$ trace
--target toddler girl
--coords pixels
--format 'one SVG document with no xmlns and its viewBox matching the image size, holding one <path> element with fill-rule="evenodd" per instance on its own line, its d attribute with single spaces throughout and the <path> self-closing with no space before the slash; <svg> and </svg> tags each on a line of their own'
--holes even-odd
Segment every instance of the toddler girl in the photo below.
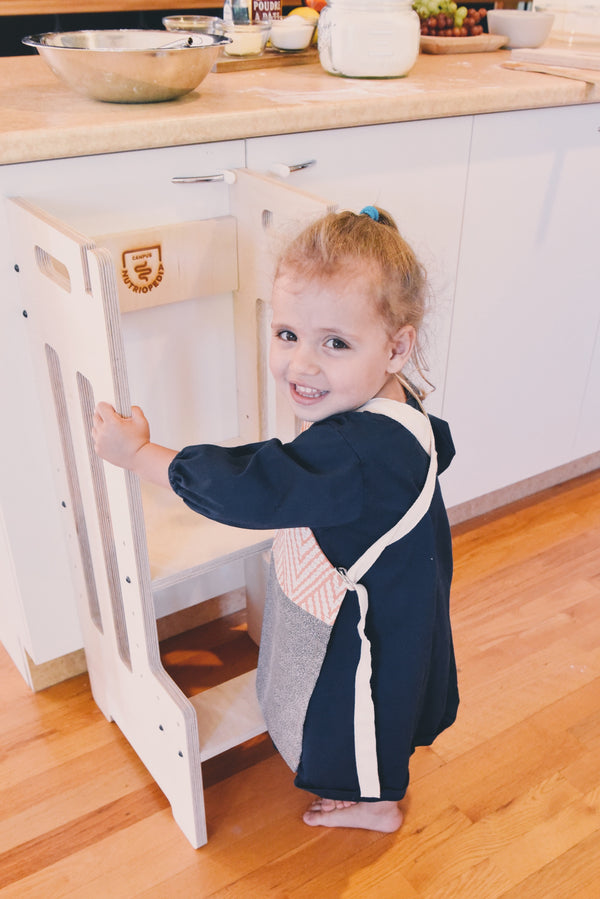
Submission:
<svg viewBox="0 0 600 899">
<path fill-rule="evenodd" d="M 409 361 L 420 370 L 419 330 L 424 314 L 425 276 L 389 214 L 368 206 L 360 213 L 331 213 L 312 224 L 293 241 L 278 262 L 272 296 L 271 374 L 299 419 L 312 424 L 288 445 L 275 439 L 233 448 L 199 444 L 177 452 L 151 443 L 148 424 L 139 407 L 125 420 L 107 403 L 99 403 L 94 416 L 93 436 L 98 455 L 151 481 L 171 488 L 196 512 L 229 525 L 261 529 L 276 528 L 258 664 L 257 688 L 267 727 L 276 746 L 296 775 L 294 784 L 318 796 L 303 816 L 308 825 L 347 826 L 390 832 L 400 828 L 403 816 L 398 806 L 408 787 L 410 756 L 417 745 L 429 745 L 456 717 L 458 694 L 449 613 L 452 554 L 448 522 L 436 475 L 447 467 L 455 451 L 447 424 L 424 413 L 418 394 L 401 372 Z"/>
</svg>

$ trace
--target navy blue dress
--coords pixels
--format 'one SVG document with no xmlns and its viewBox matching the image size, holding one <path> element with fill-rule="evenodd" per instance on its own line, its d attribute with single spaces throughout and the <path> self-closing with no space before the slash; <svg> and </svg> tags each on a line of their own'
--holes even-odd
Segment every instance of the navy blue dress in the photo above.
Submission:
<svg viewBox="0 0 600 899">
<path fill-rule="evenodd" d="M 397 522 L 420 494 L 430 459 L 411 432 L 386 415 L 357 411 L 337 414 L 314 424 L 288 445 L 274 440 L 232 448 L 203 445 L 184 448 L 174 459 L 168 471 L 172 488 L 194 511 L 225 524 L 258 529 L 309 527 L 326 556 L 335 567 L 349 568 L 375 540 Z M 377 755 L 383 800 L 401 800 L 407 789 L 409 758 L 417 745 L 428 745 L 456 719 L 458 692 L 449 610 L 452 557 L 450 530 L 438 483 L 429 510 L 412 532 L 387 548 L 362 580 L 370 595 L 365 633 L 370 638 L 373 670 L 371 682 L 377 733 Z M 360 646 L 356 628 L 359 615 L 356 593 L 347 592 L 332 629 L 324 662 L 306 712 L 296 785 L 326 798 L 354 800 L 369 798 L 360 796 L 354 753 L 354 681 Z M 455 452 L 447 424 L 431 415 L 440 473 L 448 466 Z"/>
</svg>

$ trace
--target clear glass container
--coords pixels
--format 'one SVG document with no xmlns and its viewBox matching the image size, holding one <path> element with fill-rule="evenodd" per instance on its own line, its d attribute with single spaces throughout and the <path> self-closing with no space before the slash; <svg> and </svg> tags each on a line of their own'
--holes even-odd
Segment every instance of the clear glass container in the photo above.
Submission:
<svg viewBox="0 0 600 899">
<path fill-rule="evenodd" d="M 418 15 L 412 8 L 412 0 L 328 0 L 328 5 L 321 11 L 318 26 L 318 48 L 321 65 L 328 73 L 359 78 L 391 78 L 405 76 L 414 65 L 419 54 L 420 24 Z"/>
</svg>

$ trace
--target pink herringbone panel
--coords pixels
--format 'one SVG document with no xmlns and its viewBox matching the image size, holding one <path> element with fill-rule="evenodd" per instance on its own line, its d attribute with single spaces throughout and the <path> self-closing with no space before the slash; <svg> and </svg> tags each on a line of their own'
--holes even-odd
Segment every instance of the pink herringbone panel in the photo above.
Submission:
<svg viewBox="0 0 600 899">
<path fill-rule="evenodd" d="M 333 624 L 346 590 L 344 580 L 322 552 L 310 529 L 305 527 L 277 531 L 273 546 L 273 556 L 277 578 L 281 587 L 290 600 L 318 619 L 328 624 Z"/>
</svg>

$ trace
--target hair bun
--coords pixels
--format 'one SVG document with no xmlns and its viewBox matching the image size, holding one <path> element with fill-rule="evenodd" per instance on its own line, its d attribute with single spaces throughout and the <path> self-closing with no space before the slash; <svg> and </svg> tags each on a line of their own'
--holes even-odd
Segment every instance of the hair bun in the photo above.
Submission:
<svg viewBox="0 0 600 899">
<path fill-rule="evenodd" d="M 369 216 L 373 221 L 378 222 L 379 220 L 379 212 L 376 207 L 372 206 L 373 205 L 369 205 L 362 208 L 359 214 L 365 214 Z"/>
</svg>

